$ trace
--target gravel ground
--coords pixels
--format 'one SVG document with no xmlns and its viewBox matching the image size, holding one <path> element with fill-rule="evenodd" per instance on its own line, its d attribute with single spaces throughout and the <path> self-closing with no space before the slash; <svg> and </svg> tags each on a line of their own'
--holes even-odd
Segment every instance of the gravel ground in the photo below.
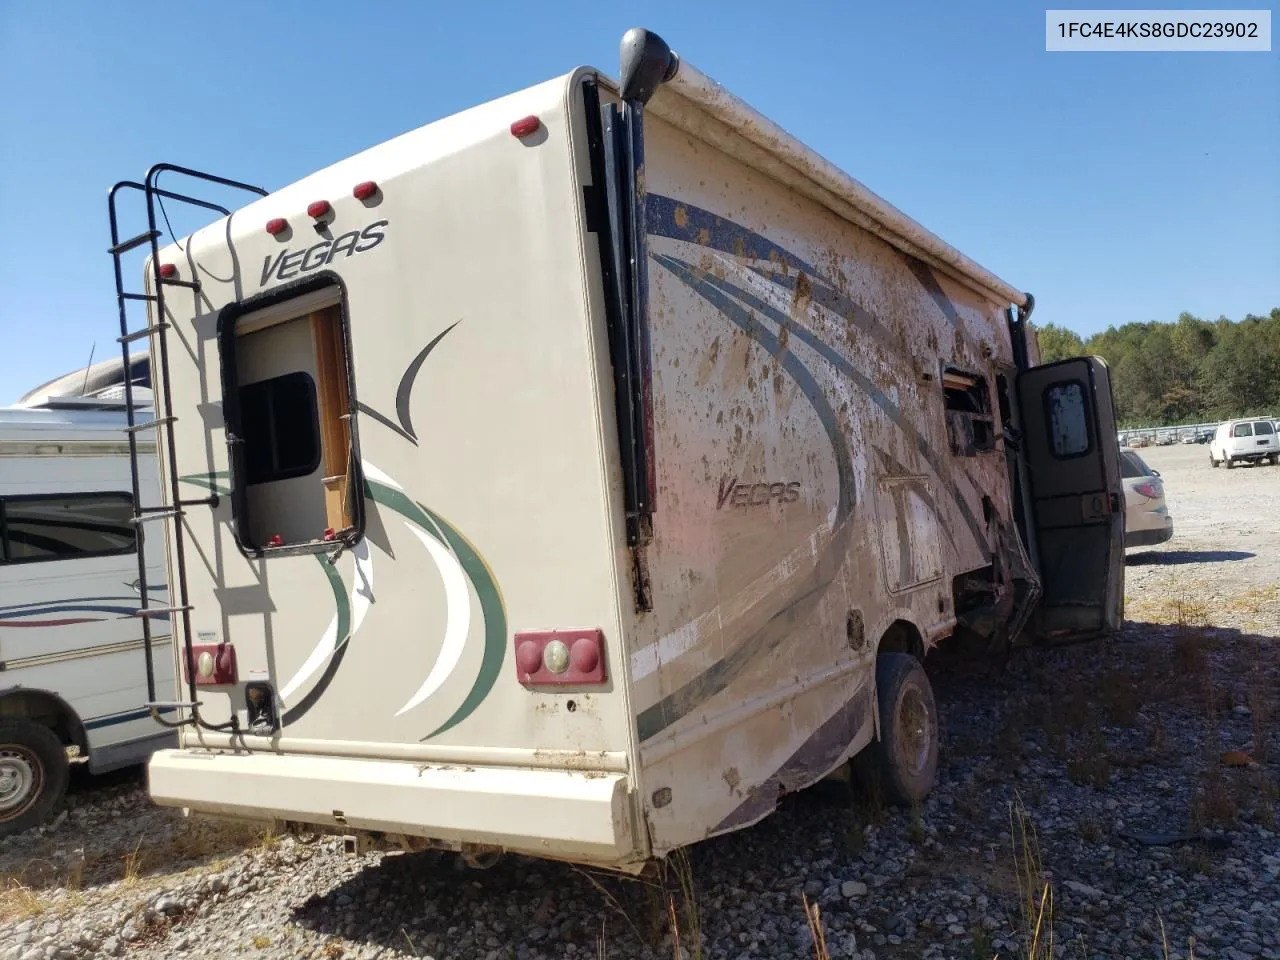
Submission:
<svg viewBox="0 0 1280 960">
<path fill-rule="evenodd" d="M 630 881 L 515 857 L 475 872 L 446 854 L 344 856 L 332 839 L 309 844 L 267 836 L 241 825 L 187 820 L 149 804 L 137 772 L 95 782 L 80 777 L 60 823 L 4 841 L 0 849 L 0 960 L 53 960 L 95 957 L 407 958 L 672 957 L 668 902 L 672 904 L 685 957 L 814 957 L 803 899 L 816 904 L 831 957 L 892 958 L 1027 956 L 1025 910 L 1048 889 L 1044 925 L 1054 929 L 1054 955 L 1070 957 L 1151 957 L 1186 956 L 1192 939 L 1195 957 L 1280 959 L 1280 835 L 1274 817 L 1280 773 L 1280 562 L 1280 467 L 1209 470 L 1205 446 L 1142 450 L 1163 476 L 1177 536 L 1159 549 L 1129 553 L 1126 628 L 1110 643 L 1016 655 L 1003 664 L 953 654 L 930 659 L 945 735 L 939 788 L 918 811 L 888 810 L 844 784 L 829 782 L 788 799 L 777 813 L 753 829 L 700 844 L 653 881 Z"/>
</svg>

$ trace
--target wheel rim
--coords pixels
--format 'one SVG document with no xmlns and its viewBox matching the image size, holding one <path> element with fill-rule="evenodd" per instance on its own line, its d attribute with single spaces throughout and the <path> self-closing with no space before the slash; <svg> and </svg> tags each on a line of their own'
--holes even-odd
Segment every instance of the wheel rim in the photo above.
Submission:
<svg viewBox="0 0 1280 960">
<path fill-rule="evenodd" d="M 39 794 L 43 781 L 43 769 L 35 753 L 21 745 L 0 745 L 0 822 L 13 819 L 21 815 L 34 801 Z"/>
<path fill-rule="evenodd" d="M 909 686 L 904 690 L 898 705 L 897 729 L 898 753 L 915 774 L 921 773 L 928 765 L 932 743 L 930 706 L 918 687 Z"/>
</svg>

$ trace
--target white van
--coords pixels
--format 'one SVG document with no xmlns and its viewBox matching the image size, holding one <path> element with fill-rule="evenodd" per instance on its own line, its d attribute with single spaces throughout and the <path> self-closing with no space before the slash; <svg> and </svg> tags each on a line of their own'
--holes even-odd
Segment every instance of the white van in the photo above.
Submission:
<svg viewBox="0 0 1280 960">
<path fill-rule="evenodd" d="M 157 724 L 148 710 L 142 621 L 133 614 L 140 607 L 138 549 L 125 410 L 119 402 L 61 400 L 40 408 L 0 407 L 0 837 L 36 826 L 57 807 L 68 783 L 70 763 L 85 763 L 94 774 L 142 762 L 157 748 L 176 743 L 175 735 Z M 157 617 L 152 626 L 156 680 L 164 690 L 174 687 L 168 622 Z M 154 443 L 139 441 L 139 477 L 143 502 L 159 501 Z M 164 605 L 167 594 L 162 544 L 147 552 L 147 588 L 153 604 Z"/>
<path fill-rule="evenodd" d="M 1266 419 L 1241 419 L 1224 422 L 1218 426 L 1209 453 L 1211 467 L 1216 467 L 1223 463 L 1229 469 L 1239 462 L 1261 463 L 1265 459 L 1275 466 L 1280 460 L 1280 435 L 1271 421 Z"/>
</svg>

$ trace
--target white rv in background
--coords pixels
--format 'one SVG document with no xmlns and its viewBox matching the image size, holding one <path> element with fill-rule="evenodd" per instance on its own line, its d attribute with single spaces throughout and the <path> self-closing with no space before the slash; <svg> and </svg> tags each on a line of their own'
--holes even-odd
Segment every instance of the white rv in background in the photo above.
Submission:
<svg viewBox="0 0 1280 960">
<path fill-rule="evenodd" d="M 158 726 L 148 710 L 140 608 L 138 550 L 125 411 L 108 386 L 92 396 L 63 397 L 54 383 L 24 396 L 20 406 L 0 408 L 0 837 L 40 824 L 57 806 L 67 785 L 70 763 L 83 762 L 94 774 L 145 761 L 153 750 L 176 742 L 173 733 Z M 163 603 L 167 597 L 162 542 L 147 550 L 149 592 Z M 160 496 L 153 442 L 140 445 L 138 466 L 145 497 Z M 161 619 L 153 628 L 153 643 L 166 649 L 155 659 L 165 688 L 173 689 L 170 631 Z M 75 376 L 77 389 L 85 383 L 83 370 Z"/>
<path fill-rule="evenodd" d="M 150 795 L 162 805 L 482 854 L 507 850 L 634 871 L 680 847 L 764 818 L 782 796 L 859 757 L 895 801 L 919 801 L 934 785 L 938 720 L 922 659 L 958 630 L 1001 641 L 1098 635 L 1118 625 L 1123 595 L 1123 498 L 1106 366 L 1094 357 L 1039 366 L 1027 296 L 938 239 L 675 56 L 651 33 L 625 37 L 621 84 L 587 67 L 420 128 L 262 197 L 175 244 L 159 244 L 154 201 L 181 202 L 182 175 L 246 187 L 168 164 L 112 191 L 144 193 L 151 229 L 125 238 L 113 207 L 113 254 L 148 248 L 141 291 L 116 283 L 123 321 L 130 298 L 144 298 L 152 314 L 127 335 L 150 341 L 166 501 L 183 515 L 166 525 L 175 628 L 184 669 L 179 746 L 149 761 Z"/>
</svg>

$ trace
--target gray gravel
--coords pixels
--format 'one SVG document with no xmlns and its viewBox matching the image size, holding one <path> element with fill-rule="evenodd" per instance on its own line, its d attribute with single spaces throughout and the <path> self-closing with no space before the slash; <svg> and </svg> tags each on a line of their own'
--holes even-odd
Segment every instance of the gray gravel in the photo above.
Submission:
<svg viewBox="0 0 1280 960">
<path fill-rule="evenodd" d="M 686 956 L 786 958 L 814 956 L 803 901 L 816 902 L 832 958 L 965 958 L 1025 956 L 1024 891 L 1049 885 L 1058 957 L 1139 957 L 1184 956 L 1193 937 L 1196 958 L 1280 958 L 1280 842 L 1275 811 L 1280 771 L 1280 521 L 1268 501 L 1280 490 L 1280 470 L 1238 470 L 1212 484 L 1197 476 L 1199 448 L 1143 452 L 1164 474 L 1180 535 L 1160 549 L 1130 556 L 1129 623 L 1111 643 L 1018 655 L 1001 664 L 953 653 L 930 660 L 945 736 L 939 788 L 918 811 L 887 810 L 843 783 L 828 782 L 787 799 L 779 812 L 751 830 L 698 845 L 686 859 L 697 895 L 682 896 L 679 869 L 667 870 Z M 670 933 L 660 887 L 512 856 L 477 872 L 447 854 L 344 856 L 332 839 L 311 844 L 261 836 L 248 827 L 184 820 L 148 804 L 139 776 L 79 784 L 61 821 L 0 845 L 0 960 L 78 960 L 91 957 L 446 958 L 672 957 Z"/>
</svg>

